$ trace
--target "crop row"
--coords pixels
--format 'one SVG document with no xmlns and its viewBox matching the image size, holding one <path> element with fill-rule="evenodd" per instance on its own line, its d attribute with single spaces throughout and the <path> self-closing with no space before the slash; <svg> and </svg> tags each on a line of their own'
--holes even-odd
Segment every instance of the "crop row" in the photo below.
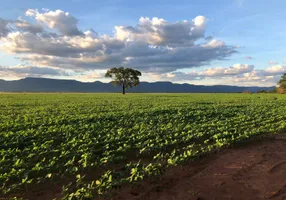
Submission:
<svg viewBox="0 0 286 200">
<path fill-rule="evenodd" d="M 276 133 L 286 128 L 286 99 L 283 95 L 217 94 L 196 94 L 192 95 L 184 94 L 173 95 L 145 94 L 136 94 L 124 96 L 105 94 L 98 95 L 84 94 L 8 94 L 0 96 L 0 184 L 1 192 L 8 196 L 16 193 L 20 197 L 36 186 L 49 184 L 62 185 L 62 199 L 91 199 L 126 183 L 130 184 L 148 177 L 161 174 L 168 168 L 221 148 L 257 135 L 268 133 Z"/>
</svg>

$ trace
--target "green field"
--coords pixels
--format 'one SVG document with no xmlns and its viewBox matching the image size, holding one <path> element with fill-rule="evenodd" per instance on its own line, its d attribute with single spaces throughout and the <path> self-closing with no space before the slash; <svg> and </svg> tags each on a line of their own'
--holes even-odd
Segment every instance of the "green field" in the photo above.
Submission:
<svg viewBox="0 0 286 200">
<path fill-rule="evenodd" d="M 63 187 L 62 199 L 91 199 L 121 185 L 128 184 L 163 173 L 166 169 L 205 154 L 257 135 L 268 133 L 277 133 L 286 127 L 286 96 L 274 94 L 129 94 L 125 95 L 117 94 L 0 94 L 0 195 L 5 196 L 23 196 L 37 186 L 43 190 L 54 185 Z"/>
</svg>

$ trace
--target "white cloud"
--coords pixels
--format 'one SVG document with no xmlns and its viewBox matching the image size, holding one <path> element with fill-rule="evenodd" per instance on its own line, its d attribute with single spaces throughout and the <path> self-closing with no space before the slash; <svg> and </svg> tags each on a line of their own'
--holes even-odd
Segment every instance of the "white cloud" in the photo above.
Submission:
<svg viewBox="0 0 286 200">
<path fill-rule="evenodd" d="M 240 76 L 235 77 L 237 81 L 262 81 L 264 82 L 270 80 L 277 80 L 277 79 L 281 77 L 282 74 L 286 72 L 286 68 L 285 66 L 277 65 L 278 66 L 274 66 L 260 70 L 254 70 L 248 73 L 246 73 Z M 275 81 L 275 82 L 276 83 L 278 81 Z"/>
<path fill-rule="evenodd" d="M 156 17 L 151 19 L 146 17 L 141 17 L 138 24 L 134 27 L 128 26 L 127 27 L 123 26 L 115 26 L 115 37 L 120 40 L 125 41 L 138 41 L 143 42 L 154 45 L 182 46 L 183 45 L 193 45 L 195 41 L 199 39 L 204 37 L 206 24 L 207 19 L 203 16 L 199 16 L 190 21 L 184 20 L 182 21 L 171 23 L 163 19 L 157 18 Z"/>
<path fill-rule="evenodd" d="M 202 71 L 204 72 L 199 73 L 199 75 L 206 76 L 218 76 L 233 75 L 237 75 L 245 73 L 250 72 L 254 69 L 254 66 L 253 65 L 243 64 L 236 64 L 227 68 L 209 68 L 209 69 Z"/>
<path fill-rule="evenodd" d="M 236 85 L 261 86 L 271 86 L 275 85 L 280 78 L 283 73 L 286 73 L 286 66 L 278 65 L 263 69 L 255 69 L 254 65 L 242 64 L 236 64 L 226 68 L 221 67 L 213 68 L 208 68 L 202 71 L 198 71 L 194 70 L 189 72 L 178 72 L 166 73 L 161 75 L 161 80 L 177 81 L 182 82 L 191 82 L 193 83 L 199 81 L 203 84 L 207 82 L 213 82 L 225 84 Z"/>
<path fill-rule="evenodd" d="M 59 67 L 64 69 L 83 70 L 99 70 L 122 65 L 136 68 L 144 72 L 153 73 L 162 73 L 173 72 L 179 69 L 186 68 L 192 68 L 210 64 L 212 61 L 225 59 L 236 52 L 236 47 L 227 45 L 222 41 L 207 37 L 205 35 L 207 19 L 203 16 L 198 16 L 191 20 L 186 20 L 175 22 L 169 22 L 164 19 L 141 17 L 136 26 L 115 26 L 114 36 L 100 35 L 92 29 L 81 32 L 77 26 L 77 19 L 68 13 L 60 10 L 52 11 L 46 9 L 41 12 L 35 9 L 28 9 L 25 15 L 35 18 L 36 24 L 31 24 L 19 18 L 17 21 L 13 21 L 16 30 L 5 33 L 5 37 L 0 38 L 0 50 L 9 53 L 14 54 L 24 62 L 34 66 L 49 67 Z"/>
<path fill-rule="evenodd" d="M 204 70 L 199 72 L 194 70 L 190 72 L 177 72 L 167 73 L 165 76 L 169 78 L 171 78 L 175 80 L 184 80 L 188 81 L 189 80 L 200 79 L 204 79 L 209 77 L 216 78 L 230 77 L 240 75 L 247 73 L 252 72 L 254 68 L 254 65 L 242 64 L 235 64 L 235 65 L 225 68 L 221 67 L 213 68 L 208 68 Z"/>
<path fill-rule="evenodd" d="M 265 69 L 264 70 L 267 75 L 280 75 L 286 72 L 286 66 L 278 65 L 276 65 Z"/>
<path fill-rule="evenodd" d="M 61 11 L 63 10 L 50 11 L 46 9 L 41 13 L 36 9 L 28 9 L 26 12 L 26 16 L 36 17 L 35 18 L 38 22 L 42 23 L 48 26 L 49 28 L 58 30 L 58 31 L 64 35 L 70 36 L 81 35 L 82 33 L 78 28 L 77 26 L 78 20 L 67 12 Z"/>
<path fill-rule="evenodd" d="M 0 66 L 0 76 L 11 77 L 36 77 L 55 76 L 68 76 L 69 74 L 65 71 L 61 69 L 57 68 L 40 67 L 30 66 L 21 65 L 18 65 L 14 66 L 7 67 L 3 66 Z"/>
<path fill-rule="evenodd" d="M 202 46 L 212 48 L 217 48 L 225 45 L 225 43 L 224 42 L 213 39 L 211 40 L 207 43 L 202 45 Z"/>
<path fill-rule="evenodd" d="M 6 37 L 1 39 L 2 45 L 0 43 L 0 48 L 4 51 L 11 53 L 39 54 L 40 55 L 53 55 L 59 57 L 79 57 L 81 53 L 95 52 L 99 50 L 103 49 L 102 43 L 95 38 L 85 37 L 78 37 L 80 36 L 72 37 L 65 37 L 67 36 L 61 37 L 44 37 L 41 35 L 28 32 L 23 32 L 17 31 L 9 33 Z"/>
<path fill-rule="evenodd" d="M 36 34 L 37 33 L 43 32 L 43 27 L 41 25 L 37 24 L 32 24 L 24 20 L 20 17 L 19 19 L 18 17 L 18 20 L 12 22 L 12 24 L 14 24 L 17 29 Z"/>
</svg>

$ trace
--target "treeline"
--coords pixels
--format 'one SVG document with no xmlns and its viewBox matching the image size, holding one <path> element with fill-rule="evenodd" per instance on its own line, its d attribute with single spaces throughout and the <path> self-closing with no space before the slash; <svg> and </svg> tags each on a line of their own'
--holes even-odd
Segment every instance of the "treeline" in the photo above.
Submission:
<svg viewBox="0 0 286 200">
<path fill-rule="evenodd" d="M 277 87 L 275 89 L 271 90 L 261 90 L 256 93 L 273 93 L 286 94 L 286 73 L 284 73 L 284 74 L 281 78 L 277 84 Z"/>
</svg>

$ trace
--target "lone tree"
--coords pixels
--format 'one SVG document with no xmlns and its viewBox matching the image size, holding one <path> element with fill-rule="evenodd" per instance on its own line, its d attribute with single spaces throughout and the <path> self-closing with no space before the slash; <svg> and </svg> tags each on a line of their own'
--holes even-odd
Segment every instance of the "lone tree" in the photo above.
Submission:
<svg viewBox="0 0 286 200">
<path fill-rule="evenodd" d="M 283 75 L 278 83 L 278 87 L 279 86 L 277 90 L 278 93 L 286 93 L 286 73 L 283 74 L 285 75 Z"/>
<path fill-rule="evenodd" d="M 117 67 L 109 69 L 106 73 L 105 76 L 105 77 L 114 79 L 113 80 L 112 82 L 115 86 L 120 85 L 122 88 L 122 94 L 125 94 L 125 90 L 134 86 L 140 85 L 139 84 L 139 76 L 141 76 L 141 72 L 130 68 L 126 68 L 122 67 L 116 68 Z"/>
</svg>

